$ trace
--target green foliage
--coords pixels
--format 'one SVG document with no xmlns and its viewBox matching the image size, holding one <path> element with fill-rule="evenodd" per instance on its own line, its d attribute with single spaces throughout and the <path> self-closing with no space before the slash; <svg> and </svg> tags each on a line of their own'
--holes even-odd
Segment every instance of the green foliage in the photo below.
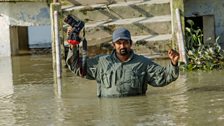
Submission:
<svg viewBox="0 0 224 126">
<path fill-rule="evenodd" d="M 191 27 L 186 27 L 185 30 L 185 35 L 186 45 L 186 49 L 189 50 L 193 48 L 197 48 L 201 46 L 202 44 L 203 46 L 203 33 L 201 29 L 200 28 L 196 28 L 195 30 L 194 26 L 194 22 L 191 20 L 187 20 L 187 22 L 190 26 Z"/>
<path fill-rule="evenodd" d="M 202 40 L 203 40 L 203 34 L 201 29 L 194 29 L 193 26 L 194 25 L 193 21 L 189 20 L 190 21 L 186 21 L 190 24 L 191 27 L 189 28 L 187 27 L 185 31 L 186 39 L 186 47 L 187 55 L 186 53 L 188 60 L 188 64 L 181 64 L 180 67 L 183 70 L 193 71 L 194 70 L 207 70 L 220 69 L 224 69 L 224 52 L 219 45 L 217 41 L 218 39 L 212 44 L 204 44 Z"/>
</svg>

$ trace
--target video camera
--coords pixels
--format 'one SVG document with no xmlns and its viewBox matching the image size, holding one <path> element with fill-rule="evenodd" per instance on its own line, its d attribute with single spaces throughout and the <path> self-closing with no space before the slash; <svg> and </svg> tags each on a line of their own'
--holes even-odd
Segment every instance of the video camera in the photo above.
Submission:
<svg viewBox="0 0 224 126">
<path fill-rule="evenodd" d="M 81 39 L 79 35 L 81 30 L 84 28 L 85 24 L 83 21 L 73 18 L 71 15 L 68 15 L 64 20 L 64 22 L 68 24 L 72 27 L 72 31 L 68 34 L 68 36 L 67 40 L 69 44 L 76 45 L 80 43 Z"/>
</svg>

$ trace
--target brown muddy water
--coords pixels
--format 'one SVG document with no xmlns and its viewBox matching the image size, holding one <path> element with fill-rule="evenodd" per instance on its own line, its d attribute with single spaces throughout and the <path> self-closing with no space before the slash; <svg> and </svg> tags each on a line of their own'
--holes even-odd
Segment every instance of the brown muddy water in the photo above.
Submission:
<svg viewBox="0 0 224 126">
<path fill-rule="evenodd" d="M 200 72 L 181 72 L 179 79 L 166 87 L 156 88 L 150 86 L 146 96 L 119 98 L 96 98 L 96 82 L 73 76 L 68 70 L 64 69 L 61 90 L 61 95 L 59 95 L 57 86 L 53 80 L 52 63 L 50 55 L 31 55 L 9 58 L 0 58 L 0 126 L 223 126 L 224 124 L 224 71 Z M 167 61 L 159 61 L 162 65 L 166 65 Z"/>
</svg>

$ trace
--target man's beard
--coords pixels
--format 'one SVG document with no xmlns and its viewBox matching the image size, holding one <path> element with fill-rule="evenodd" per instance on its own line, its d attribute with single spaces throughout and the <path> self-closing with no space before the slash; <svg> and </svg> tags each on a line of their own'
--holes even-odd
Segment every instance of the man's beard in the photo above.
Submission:
<svg viewBox="0 0 224 126">
<path fill-rule="evenodd" d="M 124 49 L 120 49 L 120 55 L 125 56 L 130 54 L 130 51 L 126 48 L 122 48 Z"/>
</svg>

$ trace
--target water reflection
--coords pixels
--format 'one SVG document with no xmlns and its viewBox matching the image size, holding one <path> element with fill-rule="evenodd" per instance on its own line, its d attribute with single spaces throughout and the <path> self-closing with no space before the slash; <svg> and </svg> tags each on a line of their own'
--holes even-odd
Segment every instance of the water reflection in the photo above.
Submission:
<svg viewBox="0 0 224 126">
<path fill-rule="evenodd" d="M 181 72 L 180 76 L 177 81 L 165 87 L 157 88 L 149 86 L 149 89 L 146 96 L 119 98 L 96 98 L 96 82 L 91 80 L 86 80 L 82 78 L 74 76 L 71 72 L 66 69 L 63 69 L 63 76 L 59 86 L 54 84 L 53 77 L 51 55 L 34 55 L 32 56 L 24 56 L 9 58 L 0 58 L 0 80 L 1 86 L 0 91 L 0 125 L 14 125 L 19 126 L 28 125 L 37 126 L 42 125 L 65 126 L 83 126 L 87 125 L 104 126 L 117 126 L 130 125 L 145 126 L 143 125 L 152 126 L 156 125 L 163 126 L 184 126 L 207 125 L 213 125 L 222 126 L 224 122 L 224 110 L 223 106 L 224 102 L 224 82 L 224 71 L 198 72 Z M 166 65 L 168 61 L 163 61 L 159 64 Z"/>
<path fill-rule="evenodd" d="M 23 84 L 52 84 L 54 83 L 53 79 L 52 63 L 52 59 L 50 55 L 32 55 L 28 56 L 24 56 L 12 57 L 12 63 L 13 79 L 13 83 L 14 85 Z"/>
</svg>

